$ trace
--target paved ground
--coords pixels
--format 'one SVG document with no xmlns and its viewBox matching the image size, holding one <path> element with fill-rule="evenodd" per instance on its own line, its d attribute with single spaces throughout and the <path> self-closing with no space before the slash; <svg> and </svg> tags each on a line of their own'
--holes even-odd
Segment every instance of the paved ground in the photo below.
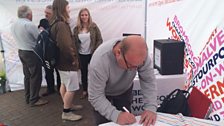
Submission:
<svg viewBox="0 0 224 126">
<path fill-rule="evenodd" d="M 74 122 L 68 121 L 62 121 L 61 117 L 62 111 L 62 102 L 61 98 L 59 94 L 55 94 L 45 97 L 45 99 L 49 100 L 49 104 L 39 107 L 30 107 L 29 105 L 25 104 L 24 97 L 24 92 L 22 89 L 21 91 L 9 92 L 10 93 L 0 94 L 0 124 L 3 123 L 8 125 L 9 126 L 94 126 L 93 124 L 93 120 L 92 109 L 93 109 L 87 99 L 81 100 L 79 99 L 81 92 L 77 91 L 74 101 L 75 104 L 80 104 L 84 106 L 84 110 L 76 111 L 75 113 L 83 115 L 83 119 L 79 121 Z M 45 91 L 45 88 L 41 88 L 41 92 Z"/>
</svg>

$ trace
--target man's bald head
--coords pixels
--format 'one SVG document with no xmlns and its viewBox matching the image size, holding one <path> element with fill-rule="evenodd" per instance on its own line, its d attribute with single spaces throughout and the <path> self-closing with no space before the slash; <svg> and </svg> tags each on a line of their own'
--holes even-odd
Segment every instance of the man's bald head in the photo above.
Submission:
<svg viewBox="0 0 224 126">
<path fill-rule="evenodd" d="M 125 53 L 130 50 L 134 52 L 132 53 L 138 53 L 147 51 L 147 46 L 145 41 L 144 38 L 143 38 L 140 36 L 134 35 L 130 35 L 132 36 L 129 36 L 123 39 L 122 41 L 121 48 L 123 53 Z"/>
<path fill-rule="evenodd" d="M 129 36 L 123 39 L 120 46 L 121 53 L 122 53 L 124 58 L 126 58 L 126 62 L 128 62 L 129 66 L 138 66 L 144 63 L 144 62 L 146 58 L 148 53 L 147 48 L 146 42 L 145 42 L 144 38 L 141 37 L 141 36 L 131 35 L 133 36 Z"/>
</svg>

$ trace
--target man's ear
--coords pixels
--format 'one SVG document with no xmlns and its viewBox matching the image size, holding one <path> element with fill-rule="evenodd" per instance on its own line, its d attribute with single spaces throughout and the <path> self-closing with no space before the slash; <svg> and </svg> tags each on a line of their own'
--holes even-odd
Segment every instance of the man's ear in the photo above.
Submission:
<svg viewBox="0 0 224 126">
<path fill-rule="evenodd" d="M 32 13 L 29 13 L 26 18 L 30 20 L 31 22 L 32 20 Z"/>
<path fill-rule="evenodd" d="M 120 56 L 121 54 L 121 49 L 117 49 L 116 54 L 116 56 Z"/>
</svg>

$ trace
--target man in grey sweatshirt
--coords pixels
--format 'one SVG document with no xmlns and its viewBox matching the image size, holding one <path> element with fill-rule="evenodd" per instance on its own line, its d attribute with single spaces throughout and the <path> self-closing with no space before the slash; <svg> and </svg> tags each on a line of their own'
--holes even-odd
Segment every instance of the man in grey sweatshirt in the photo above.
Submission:
<svg viewBox="0 0 224 126">
<path fill-rule="evenodd" d="M 103 43 L 95 52 L 92 57 L 89 68 L 89 84 L 88 91 L 89 95 L 88 99 L 94 108 L 95 109 L 94 114 L 97 125 L 110 121 L 112 121 L 121 125 L 127 124 L 131 124 L 136 122 L 134 115 L 128 112 L 123 111 L 122 107 L 126 107 L 130 112 L 130 108 L 132 100 L 132 93 L 133 81 L 135 77 L 137 72 L 139 76 L 142 94 L 143 94 L 144 103 L 144 111 L 141 115 L 141 119 L 139 123 L 142 123 L 147 126 L 155 124 L 157 104 L 156 100 L 157 96 L 157 88 L 151 60 L 148 54 L 147 46 L 145 41 L 142 37 L 138 36 L 129 36 L 125 38 L 111 40 Z"/>
</svg>

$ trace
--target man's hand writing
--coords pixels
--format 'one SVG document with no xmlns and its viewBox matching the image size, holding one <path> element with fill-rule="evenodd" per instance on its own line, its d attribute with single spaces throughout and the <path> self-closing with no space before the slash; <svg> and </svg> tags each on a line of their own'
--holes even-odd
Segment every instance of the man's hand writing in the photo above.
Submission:
<svg viewBox="0 0 224 126">
<path fill-rule="evenodd" d="M 126 112 L 121 112 L 118 117 L 117 122 L 118 124 L 123 125 L 132 124 L 136 122 L 135 116 L 133 114 Z"/>
</svg>

